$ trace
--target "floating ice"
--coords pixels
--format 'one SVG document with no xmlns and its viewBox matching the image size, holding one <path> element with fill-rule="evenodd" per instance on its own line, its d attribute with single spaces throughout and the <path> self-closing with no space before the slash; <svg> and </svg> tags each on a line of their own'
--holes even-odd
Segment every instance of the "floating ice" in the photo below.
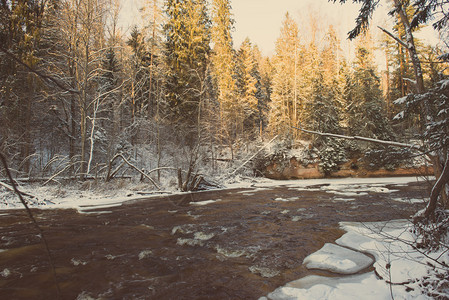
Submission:
<svg viewBox="0 0 449 300">
<path fill-rule="evenodd" d="M 188 234 L 193 232 L 192 228 L 195 226 L 192 224 L 184 224 L 186 225 L 182 225 L 174 226 L 172 229 L 171 234 L 173 235 L 177 233 L 178 232 L 184 234 Z"/>
<path fill-rule="evenodd" d="M 338 202 L 336 201 L 341 202 L 339 201 L 344 202 L 354 201 L 357 199 L 353 198 L 334 198 L 331 200 Z"/>
<path fill-rule="evenodd" d="M 194 237 L 195 239 L 205 241 L 210 239 L 214 237 L 216 235 L 213 233 L 207 234 L 203 232 L 195 232 Z"/>
<path fill-rule="evenodd" d="M 8 269 L 6 268 L 1 272 L 0 273 L 1 276 L 6 278 L 10 276 L 11 275 L 11 271 Z"/>
<path fill-rule="evenodd" d="M 265 267 L 252 266 L 248 268 L 252 273 L 257 274 L 258 274 L 263 277 L 267 278 L 271 278 L 279 275 L 280 273 L 279 271 L 275 270 Z"/>
<path fill-rule="evenodd" d="M 75 266 L 83 265 L 83 266 L 87 264 L 87 262 L 75 259 L 76 258 L 72 258 L 71 261 L 71 263 Z"/>
<path fill-rule="evenodd" d="M 293 222 L 296 222 L 302 219 L 302 217 L 300 216 L 293 216 L 292 219 Z"/>
<path fill-rule="evenodd" d="M 425 203 L 425 199 L 419 199 L 403 198 L 395 198 L 391 199 L 391 200 L 399 202 L 412 203 L 410 204 L 419 203 Z"/>
<path fill-rule="evenodd" d="M 186 245 L 193 246 L 200 245 L 198 246 L 203 246 L 205 241 L 209 240 L 215 236 L 215 234 L 213 233 L 207 234 L 203 232 L 195 232 L 194 234 L 194 238 L 178 238 L 177 240 L 177 244 L 181 246 Z"/>
<path fill-rule="evenodd" d="M 202 206 L 221 201 L 221 199 L 216 199 L 218 200 L 209 200 L 194 202 L 190 202 L 191 205 Z"/>
<path fill-rule="evenodd" d="M 218 254 L 222 255 L 229 258 L 233 258 L 240 257 L 247 254 L 246 251 L 242 250 L 232 250 L 220 247 L 219 245 L 216 245 L 215 248 Z"/>
<path fill-rule="evenodd" d="M 274 201 L 276 201 L 289 202 L 294 201 L 298 199 L 298 197 L 283 198 L 279 197 L 277 198 L 275 198 Z"/>
<path fill-rule="evenodd" d="M 140 252 L 138 256 L 139 260 L 141 260 L 151 255 L 152 253 L 152 251 L 150 250 L 144 250 Z"/>
</svg>

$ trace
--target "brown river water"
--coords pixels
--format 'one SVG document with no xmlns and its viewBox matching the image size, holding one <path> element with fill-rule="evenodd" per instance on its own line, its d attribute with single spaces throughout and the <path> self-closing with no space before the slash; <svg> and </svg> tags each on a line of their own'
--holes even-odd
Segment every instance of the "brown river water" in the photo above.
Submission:
<svg viewBox="0 0 449 300">
<path fill-rule="evenodd" d="M 406 218 L 424 206 L 391 200 L 398 198 L 422 199 L 428 192 L 429 184 L 423 182 L 404 185 L 385 185 L 389 193 L 370 191 L 366 193 L 337 194 L 312 186 L 307 189 L 279 186 L 262 189 L 236 189 L 204 192 L 131 201 L 115 207 L 91 209 L 82 215 L 75 210 L 49 209 L 32 211 L 46 236 L 57 273 L 57 281 L 61 291 L 60 299 L 257 299 L 290 281 L 312 274 L 331 275 L 324 272 L 307 270 L 302 264 L 303 258 L 320 248 L 327 242 L 333 242 L 344 233 L 339 227 L 339 221 L 376 221 Z M 58 294 L 45 249 L 36 230 L 23 210 L 0 211 L 0 299 L 58 299 Z M 201 206 L 190 203 L 207 200 L 221 200 Z M 278 201 L 280 197 L 290 201 Z"/>
</svg>

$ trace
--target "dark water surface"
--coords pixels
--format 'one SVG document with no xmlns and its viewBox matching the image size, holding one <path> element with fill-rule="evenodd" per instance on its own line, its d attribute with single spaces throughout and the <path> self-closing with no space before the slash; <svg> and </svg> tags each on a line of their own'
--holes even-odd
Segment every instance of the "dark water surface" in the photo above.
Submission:
<svg viewBox="0 0 449 300">
<path fill-rule="evenodd" d="M 303 258 L 322 247 L 325 242 L 333 242 L 344 233 L 338 226 L 339 221 L 375 221 L 407 218 L 423 205 L 391 201 L 396 198 L 422 199 L 428 192 L 428 185 L 423 182 L 404 185 L 386 185 L 390 192 L 379 192 L 372 188 L 368 193 L 335 194 L 314 186 L 307 190 L 285 186 L 263 189 L 240 189 L 206 192 L 125 202 L 121 207 L 90 209 L 88 214 L 80 214 L 74 210 L 33 210 L 48 240 L 57 273 L 57 279 L 62 293 L 60 299 L 257 299 L 285 283 L 316 272 L 309 271 L 302 266 Z M 0 299 L 57 299 L 57 293 L 45 249 L 35 229 L 23 210 L 0 211 Z M 202 206 L 190 204 L 194 202 L 217 199 L 221 201 Z M 280 201 L 279 197 L 290 201 Z"/>
</svg>

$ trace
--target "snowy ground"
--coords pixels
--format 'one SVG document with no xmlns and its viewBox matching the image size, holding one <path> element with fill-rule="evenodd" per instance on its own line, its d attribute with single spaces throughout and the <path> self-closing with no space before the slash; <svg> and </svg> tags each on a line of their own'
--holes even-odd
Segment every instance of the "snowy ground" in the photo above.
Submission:
<svg viewBox="0 0 449 300">
<path fill-rule="evenodd" d="M 405 220 L 397 220 L 386 223 L 341 223 L 340 226 L 348 232 L 335 242 L 338 246 L 334 244 L 327 244 L 318 252 L 306 258 L 305 263 L 309 268 L 329 270 L 339 275 L 332 277 L 309 276 L 286 284 L 261 299 L 377 299 L 433 299 L 423 295 L 423 291 L 439 284 L 449 286 L 449 281 L 439 278 L 448 268 L 439 268 L 441 263 L 449 265 L 449 253 L 442 251 L 422 253 L 413 247 L 417 239 L 412 230 L 412 224 Z M 52 186 L 44 187 L 27 185 L 20 187 L 21 190 L 36 196 L 38 201 L 30 201 L 30 206 L 49 209 L 54 208 L 74 208 L 81 212 L 87 213 L 93 208 L 120 206 L 124 201 L 178 193 L 173 191 L 152 195 L 138 193 L 145 186 L 121 187 L 114 186 L 98 188 L 86 188 L 82 190 L 72 187 Z M 225 188 L 249 188 L 241 192 L 249 194 L 281 185 L 293 190 L 322 191 L 335 194 L 335 201 L 351 201 L 351 197 L 360 197 L 371 191 L 389 194 L 392 190 L 385 186 L 389 184 L 402 185 L 417 181 L 416 177 L 399 177 L 397 178 L 355 178 L 281 181 L 265 180 L 249 182 L 237 179 Z M 0 186 L 0 209 L 19 209 L 23 207 L 17 197 Z M 362 273 L 372 262 L 371 256 L 374 260 L 375 271 Z M 395 201 L 418 202 L 424 199 L 391 199 Z M 197 205 L 207 205 L 219 199 L 194 203 Z M 449 299 L 449 288 L 443 291 L 442 299 Z M 275 201 L 289 201 L 292 200 L 279 198 Z"/>
<path fill-rule="evenodd" d="M 157 191 L 146 191 L 147 185 L 139 183 L 140 184 L 118 186 L 111 183 L 98 186 L 82 186 L 84 187 L 59 185 L 53 186 L 42 186 L 33 184 L 20 186 L 19 190 L 37 197 L 34 199 L 26 198 L 30 207 L 36 207 L 44 209 L 61 208 L 71 208 L 76 209 L 82 212 L 94 207 L 97 208 L 118 206 L 126 201 L 167 195 L 180 194 L 177 190 Z M 340 196 L 345 196 L 345 198 L 335 198 L 336 201 L 350 201 L 352 196 L 362 196 L 371 191 L 376 192 L 388 193 L 392 191 L 385 187 L 386 184 L 393 184 L 398 185 L 410 183 L 421 179 L 415 177 L 371 178 L 316 179 L 304 180 L 290 180 L 280 181 L 265 179 L 254 180 L 250 182 L 246 179 L 242 179 L 236 177 L 233 182 L 225 185 L 225 188 L 251 188 L 254 192 L 282 185 L 299 191 L 304 190 L 311 191 L 315 190 L 325 191 Z M 16 195 L 15 195 L 0 185 L 0 209 L 21 209 L 23 207 Z M 423 199 L 391 199 L 397 201 L 423 202 Z M 289 199 L 278 199 L 278 201 L 289 201 Z M 251 193 L 251 191 L 244 191 L 243 193 Z"/>
</svg>

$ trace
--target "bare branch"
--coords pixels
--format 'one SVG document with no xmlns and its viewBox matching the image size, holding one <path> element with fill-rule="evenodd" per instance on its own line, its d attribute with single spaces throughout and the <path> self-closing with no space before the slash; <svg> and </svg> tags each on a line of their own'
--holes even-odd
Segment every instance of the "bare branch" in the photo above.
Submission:
<svg viewBox="0 0 449 300">
<path fill-rule="evenodd" d="M 269 142 L 264 145 L 253 155 L 249 158 L 242 164 L 238 167 L 232 172 L 228 175 L 233 175 L 239 170 L 243 167 L 250 161 L 265 148 L 273 142 L 278 136 L 277 134 L 276 136 L 269 141 Z"/>
<path fill-rule="evenodd" d="M 149 180 L 159 191 L 160 189 L 160 188 L 156 182 L 150 177 L 141 170 L 131 163 L 121 154 L 118 154 L 114 156 L 110 163 L 111 166 L 113 162 L 113 161 L 117 159 L 117 158 L 121 158 L 127 165 L 134 169 L 138 172 L 143 176 Z"/>
<path fill-rule="evenodd" d="M 36 70 L 18 58 L 7 50 L 0 46 L 0 50 L 4 53 L 10 58 L 27 69 L 41 78 L 46 82 L 55 84 L 58 87 L 66 92 L 79 94 L 79 91 L 69 86 L 69 87 L 64 86 L 64 85 L 55 78 L 51 76 L 45 74 L 41 72 Z"/>
</svg>

